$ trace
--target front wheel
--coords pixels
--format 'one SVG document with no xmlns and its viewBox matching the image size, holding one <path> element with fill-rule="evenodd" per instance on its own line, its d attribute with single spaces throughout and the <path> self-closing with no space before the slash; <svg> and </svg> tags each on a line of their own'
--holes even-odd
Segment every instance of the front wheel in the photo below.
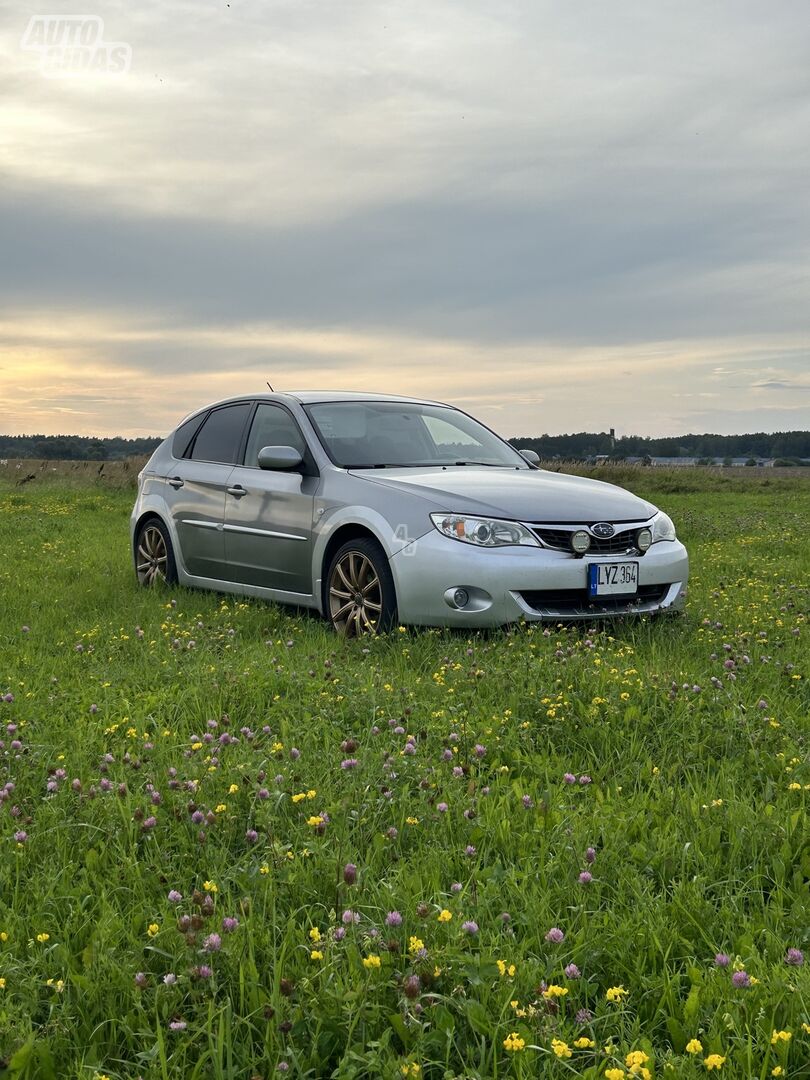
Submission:
<svg viewBox="0 0 810 1080">
<path fill-rule="evenodd" d="M 177 580 L 176 566 L 170 537 L 167 528 L 163 522 L 156 518 L 152 518 L 143 523 L 138 531 L 135 550 L 135 562 L 138 581 L 140 585 L 146 587 L 162 584 L 174 584 Z"/>
<path fill-rule="evenodd" d="M 350 541 L 341 546 L 333 556 L 327 576 L 326 612 L 334 629 L 343 636 L 360 636 L 388 631 L 396 622 L 397 612 L 394 582 L 384 551 L 377 542 L 368 537 Z"/>
</svg>

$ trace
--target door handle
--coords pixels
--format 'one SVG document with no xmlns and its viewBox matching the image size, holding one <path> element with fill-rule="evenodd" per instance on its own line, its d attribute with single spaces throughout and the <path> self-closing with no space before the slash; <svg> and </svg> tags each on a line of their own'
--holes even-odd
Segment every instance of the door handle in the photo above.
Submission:
<svg viewBox="0 0 810 1080">
<path fill-rule="evenodd" d="M 240 485 L 236 485 L 234 486 L 230 486 L 226 489 L 229 494 L 236 497 L 242 497 L 248 493 L 244 487 Z"/>
<path fill-rule="evenodd" d="M 180 476 L 176 476 L 169 479 L 168 483 L 176 490 L 183 486 L 184 486 L 184 481 Z"/>
</svg>

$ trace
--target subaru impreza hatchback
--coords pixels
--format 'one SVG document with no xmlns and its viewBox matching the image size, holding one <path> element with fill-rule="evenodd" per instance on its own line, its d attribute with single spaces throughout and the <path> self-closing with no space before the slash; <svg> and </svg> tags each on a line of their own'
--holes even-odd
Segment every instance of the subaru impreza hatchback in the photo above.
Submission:
<svg viewBox="0 0 810 1080">
<path fill-rule="evenodd" d="M 571 620 L 679 610 L 683 606 L 689 559 L 669 517 L 647 501 L 607 483 L 539 469 L 531 452 L 521 453 L 468 414 L 442 403 L 362 393 L 305 392 L 254 395 L 221 401 L 194 412 L 158 447 L 141 474 L 131 524 L 135 569 L 141 585 L 165 582 L 246 595 L 319 610 L 341 634 L 358 635 L 386 630 L 397 623 L 465 627 L 497 626 L 518 620 Z"/>
</svg>

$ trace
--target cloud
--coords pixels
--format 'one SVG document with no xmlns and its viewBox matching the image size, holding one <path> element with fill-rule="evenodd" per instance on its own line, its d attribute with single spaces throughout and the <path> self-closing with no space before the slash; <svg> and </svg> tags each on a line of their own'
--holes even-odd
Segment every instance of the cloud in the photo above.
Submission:
<svg viewBox="0 0 810 1080">
<path fill-rule="evenodd" d="M 777 14 L 750 0 L 721 11 L 694 0 L 660 0 L 653 9 L 635 0 L 523 3 L 369 0 L 242 0 L 231 7 L 115 0 L 104 5 L 105 35 L 132 44 L 134 69 L 123 79 L 44 80 L 18 44 L 29 15 L 7 9 L 0 22 L 0 89 L 5 101 L 0 141 L 0 236 L 0 402 L 33 402 L 6 414 L 18 425 L 48 424 L 48 411 L 34 404 L 48 381 L 111 399 L 87 403 L 86 424 L 106 433 L 123 424 L 151 431 L 170 425 L 193 395 L 211 397 L 230 386 L 260 386 L 268 375 L 311 385 L 375 385 L 462 400 L 526 431 L 592 426 L 676 432 L 693 420 L 686 393 L 717 404 L 717 423 L 746 422 L 767 388 L 775 403 L 802 382 L 810 306 L 805 239 L 810 225 L 807 167 L 810 28 L 803 0 L 783 0 Z M 116 379 L 135 396 L 132 410 L 115 403 Z"/>
<path fill-rule="evenodd" d="M 771 390 L 810 391 L 810 383 L 803 384 L 795 381 L 772 379 L 757 382 L 752 384 L 752 388 L 756 390 L 762 389 Z"/>
</svg>

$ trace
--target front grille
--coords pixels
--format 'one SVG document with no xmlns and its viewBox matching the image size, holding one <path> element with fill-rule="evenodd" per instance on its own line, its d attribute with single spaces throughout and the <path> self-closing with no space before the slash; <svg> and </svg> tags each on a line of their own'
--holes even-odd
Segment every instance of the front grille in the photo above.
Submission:
<svg viewBox="0 0 810 1080">
<path fill-rule="evenodd" d="M 591 535 L 591 545 L 586 554 L 593 555 L 613 555 L 629 553 L 640 554 L 635 543 L 635 536 L 640 526 L 636 525 L 623 531 L 617 531 L 612 538 L 602 539 Z M 571 553 L 570 538 L 573 532 L 582 529 L 588 531 L 588 525 L 574 526 L 569 529 L 561 529 L 539 525 L 531 525 L 532 531 L 547 548 Z"/>
<path fill-rule="evenodd" d="M 562 613 L 574 613 L 578 612 L 595 614 L 620 610 L 631 610 L 637 606 L 661 603 L 671 586 L 667 584 L 641 585 L 636 594 L 608 596 L 591 598 L 587 589 L 545 590 L 531 590 L 523 591 L 518 594 L 529 607 L 538 612 L 549 610 Z"/>
</svg>

